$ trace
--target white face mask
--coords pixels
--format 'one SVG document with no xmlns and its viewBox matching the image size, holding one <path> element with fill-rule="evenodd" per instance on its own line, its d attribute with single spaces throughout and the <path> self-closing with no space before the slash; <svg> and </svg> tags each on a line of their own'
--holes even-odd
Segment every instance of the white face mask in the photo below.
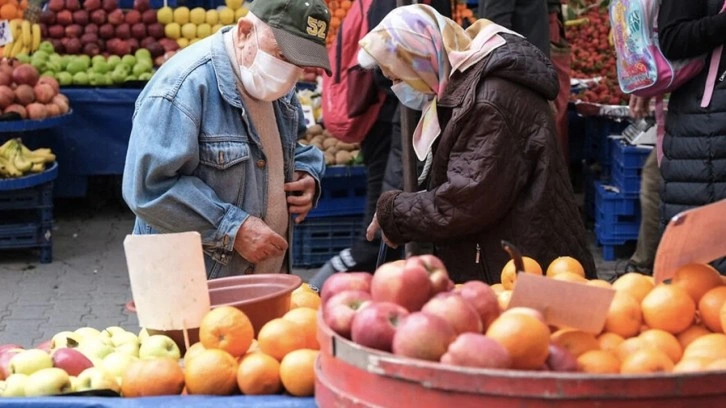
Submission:
<svg viewBox="0 0 726 408">
<path fill-rule="evenodd" d="M 260 48 L 257 33 L 257 28 L 255 27 L 255 37 L 257 45 L 257 50 L 253 61 L 249 68 L 240 64 L 240 74 L 242 82 L 246 92 L 251 96 L 256 99 L 270 102 L 278 99 L 290 92 L 295 85 L 302 71 L 302 69 L 290 63 L 281 60 L 265 52 Z"/>
<path fill-rule="evenodd" d="M 391 86 L 392 91 L 403 105 L 414 110 L 422 111 L 428 102 L 432 99 L 433 95 L 431 95 L 418 91 L 414 89 L 404 82 L 400 82 Z"/>
</svg>

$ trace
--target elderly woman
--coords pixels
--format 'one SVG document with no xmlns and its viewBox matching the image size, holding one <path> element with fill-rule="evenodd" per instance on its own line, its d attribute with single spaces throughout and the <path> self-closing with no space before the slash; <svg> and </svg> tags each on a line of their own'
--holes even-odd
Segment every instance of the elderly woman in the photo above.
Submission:
<svg viewBox="0 0 726 408">
<path fill-rule="evenodd" d="M 517 34 L 486 20 L 480 20 L 466 30 L 424 4 L 396 8 L 360 42 L 359 60 L 364 67 L 379 67 L 394 83 L 393 90 L 403 104 L 423 113 L 413 135 L 414 150 L 419 159 L 427 162 L 421 178 L 427 190 L 416 192 L 393 191 L 382 194 L 377 204 L 377 213 L 367 231 L 369 240 L 381 229 L 384 241 L 393 247 L 410 241 L 433 242 L 435 252 L 445 263 L 454 281 L 480 280 L 496 284 L 509 255 L 501 249 L 500 240 L 510 240 L 524 255 L 536 259 L 544 268 L 558 256 L 572 256 L 582 264 L 589 279 L 596 276 L 595 265 L 587 243 L 585 230 L 556 138 L 553 112 L 548 102 L 558 94 L 558 79 L 549 61 L 540 51 Z"/>
</svg>

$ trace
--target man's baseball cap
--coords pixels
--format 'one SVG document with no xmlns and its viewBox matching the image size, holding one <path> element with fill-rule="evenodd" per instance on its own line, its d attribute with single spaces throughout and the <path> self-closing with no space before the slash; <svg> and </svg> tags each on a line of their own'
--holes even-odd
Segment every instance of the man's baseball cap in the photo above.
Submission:
<svg viewBox="0 0 726 408">
<path fill-rule="evenodd" d="M 326 45 L 326 39 L 330 25 L 330 11 L 323 0 L 254 0 L 249 8 L 249 12 L 270 26 L 280 49 L 287 60 L 293 64 L 302 67 L 316 67 L 325 69 L 328 75 L 332 75 Z"/>
</svg>

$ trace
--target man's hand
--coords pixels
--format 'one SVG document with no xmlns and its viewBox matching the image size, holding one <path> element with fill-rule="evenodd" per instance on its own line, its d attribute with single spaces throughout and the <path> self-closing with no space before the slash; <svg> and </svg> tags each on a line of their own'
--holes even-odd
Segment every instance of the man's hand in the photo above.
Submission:
<svg viewBox="0 0 726 408">
<path fill-rule="evenodd" d="M 234 244 L 234 248 L 240 255 L 251 263 L 256 264 L 267 259 L 274 257 L 283 256 L 289 245 L 284 238 L 272 230 L 264 221 L 257 217 L 249 216 L 246 221 L 242 224 L 237 233 Z"/>
<path fill-rule="evenodd" d="M 381 238 L 386 245 L 394 249 L 398 247 L 398 245 L 393 243 L 387 238 L 383 232 L 377 219 L 377 215 L 374 214 L 372 221 L 369 225 L 366 232 L 366 237 L 368 241 L 372 241 L 375 237 L 376 234 L 380 229 L 381 233 Z"/>
<path fill-rule="evenodd" d="M 641 119 L 649 114 L 649 110 L 650 98 L 639 97 L 631 94 L 629 101 L 629 112 L 632 117 L 636 119 Z"/>
<path fill-rule="evenodd" d="M 294 175 L 294 181 L 284 184 L 284 190 L 289 193 L 287 199 L 288 209 L 291 214 L 297 214 L 294 221 L 298 223 L 302 222 L 312 208 L 316 187 L 315 179 L 306 172 L 296 171 Z"/>
</svg>

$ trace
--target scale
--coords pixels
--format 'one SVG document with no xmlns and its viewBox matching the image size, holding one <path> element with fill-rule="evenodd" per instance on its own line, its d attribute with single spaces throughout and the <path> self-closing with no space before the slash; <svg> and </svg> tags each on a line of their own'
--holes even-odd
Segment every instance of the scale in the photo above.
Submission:
<svg viewBox="0 0 726 408">
<path fill-rule="evenodd" d="M 639 119 L 633 122 L 621 132 L 623 137 L 630 145 L 655 145 L 657 137 L 657 128 L 655 119 L 651 118 L 642 118 L 644 119 Z"/>
</svg>

